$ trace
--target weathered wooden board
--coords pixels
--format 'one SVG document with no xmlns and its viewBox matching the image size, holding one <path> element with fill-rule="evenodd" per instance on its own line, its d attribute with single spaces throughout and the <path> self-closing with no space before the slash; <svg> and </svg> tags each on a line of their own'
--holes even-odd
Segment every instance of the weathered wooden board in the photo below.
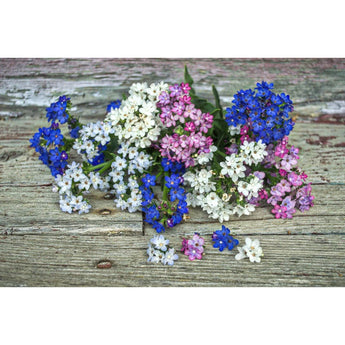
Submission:
<svg viewBox="0 0 345 345">
<path fill-rule="evenodd" d="M 344 204 L 345 172 L 345 59 L 74 59 L 0 59 L 0 286 L 345 286 L 345 219 Z M 275 220 L 267 208 L 258 210 L 249 217 L 233 217 L 226 224 L 242 243 L 246 235 L 260 239 L 265 255 L 261 264 L 234 261 L 235 252 L 220 253 L 212 247 L 211 233 L 222 226 L 197 209 L 193 209 L 187 222 L 167 232 L 166 236 L 177 250 L 180 246 L 182 237 L 198 231 L 206 238 L 206 254 L 202 261 L 191 262 L 183 255 L 173 268 L 146 263 L 146 246 L 155 231 L 143 223 L 141 213 L 130 214 L 116 210 L 111 200 L 105 200 L 102 193 L 92 193 L 93 208 L 89 215 L 66 215 L 59 210 L 58 195 L 51 192 L 52 177 L 46 167 L 39 162 L 35 153 L 29 146 L 28 140 L 39 127 L 46 126 L 45 108 L 61 94 L 66 93 L 72 97 L 74 113 L 85 123 L 103 118 L 107 103 L 122 96 L 132 82 L 182 81 L 185 62 L 196 83 L 196 89 L 199 94 L 212 100 L 211 83 L 216 85 L 225 106 L 230 105 L 232 96 L 238 89 L 253 88 L 256 82 L 263 80 L 274 82 L 277 90 L 290 94 L 295 106 L 296 125 L 289 140 L 301 149 L 299 166 L 306 171 L 314 185 L 315 207 L 305 213 L 298 212 L 292 220 Z M 101 259 L 110 260 L 113 266 L 109 269 L 97 269 L 97 264 Z M 101 215 L 103 209 L 111 209 L 111 214 Z"/>
<path fill-rule="evenodd" d="M 345 286 L 344 235 L 335 236 L 323 235 L 309 235 L 299 236 L 275 235 L 259 236 L 264 252 L 263 263 L 253 264 L 248 261 L 238 261 L 234 260 L 235 252 L 220 252 L 212 247 L 209 240 L 206 241 L 206 253 L 203 259 L 191 263 L 185 255 L 180 255 L 179 261 L 172 267 L 147 263 L 146 247 L 150 237 L 144 236 L 137 237 L 65 236 L 4 236 L 0 237 L 0 285 L 5 286 L 202 286 L 206 287 L 215 286 Z M 172 233 L 169 237 L 173 246 L 178 249 L 181 242 L 179 236 Z M 103 260 L 111 262 L 111 269 L 97 269 L 97 263 Z M 244 236 L 237 236 L 243 242 Z"/>
</svg>

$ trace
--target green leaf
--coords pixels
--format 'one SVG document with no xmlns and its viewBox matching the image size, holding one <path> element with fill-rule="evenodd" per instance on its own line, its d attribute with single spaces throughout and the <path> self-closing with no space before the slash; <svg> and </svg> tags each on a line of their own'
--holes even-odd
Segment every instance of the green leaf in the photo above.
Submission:
<svg viewBox="0 0 345 345">
<path fill-rule="evenodd" d="M 193 80 L 188 71 L 188 69 L 186 65 L 185 66 L 184 77 L 185 83 L 188 83 L 190 87 L 191 87 L 194 81 Z"/>
<path fill-rule="evenodd" d="M 223 114 L 222 107 L 220 103 L 219 95 L 217 90 L 215 86 L 213 85 L 212 84 L 212 89 L 215 99 L 216 106 L 219 110 L 219 114 L 221 118 L 223 118 Z"/>
</svg>

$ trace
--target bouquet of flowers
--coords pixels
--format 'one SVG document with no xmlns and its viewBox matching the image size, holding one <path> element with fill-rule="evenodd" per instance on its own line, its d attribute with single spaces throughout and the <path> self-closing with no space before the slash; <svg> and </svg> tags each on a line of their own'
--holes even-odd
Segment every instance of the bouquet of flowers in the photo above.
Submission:
<svg viewBox="0 0 345 345">
<path fill-rule="evenodd" d="M 128 95 L 109 104 L 103 121 L 84 124 L 71 115 L 71 99 L 63 95 L 47 109 L 47 118 L 51 126 L 40 128 L 30 141 L 32 146 L 40 155 L 39 159 L 48 166 L 55 180 L 53 191 L 59 193 L 61 211 L 87 213 L 91 207 L 87 198 L 92 188 L 112 194 L 116 207 L 129 212 L 143 211 L 145 215 L 145 221 L 160 233 L 179 224 L 185 219 L 190 207 L 199 207 L 211 217 L 221 223 L 229 220 L 232 215 L 243 216 L 254 212 L 256 207 L 268 205 L 276 218 L 291 218 L 298 208 L 302 213 L 314 205 L 311 193 L 311 184 L 307 182 L 307 175 L 298 167 L 299 149 L 289 143 L 288 137 L 294 125 L 291 115 L 293 104 L 288 94 L 273 92 L 273 85 L 263 81 L 257 84 L 254 90 L 240 90 L 233 97 L 232 106 L 224 109 L 221 105 L 217 89 L 212 85 L 215 104 L 199 97 L 193 88 L 193 81 L 185 66 L 185 79 L 183 83 L 169 85 L 163 81 L 157 84 L 135 83 L 129 89 Z M 69 161 L 72 148 L 79 155 L 79 161 Z M 219 246 L 221 231 L 212 238 Z M 69 137 L 60 130 L 63 125 L 67 125 Z M 157 260 L 163 262 L 173 262 L 173 260 Z"/>
</svg>

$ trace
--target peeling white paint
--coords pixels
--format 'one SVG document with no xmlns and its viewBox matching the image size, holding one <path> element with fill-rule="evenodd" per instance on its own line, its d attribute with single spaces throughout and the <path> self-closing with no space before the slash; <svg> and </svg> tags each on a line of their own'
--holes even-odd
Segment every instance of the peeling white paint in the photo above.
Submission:
<svg viewBox="0 0 345 345">
<path fill-rule="evenodd" d="M 322 112 L 326 114 L 340 114 L 344 113 L 345 115 L 345 101 L 341 100 L 336 100 L 338 101 L 329 102 L 327 103 L 326 108 L 321 109 Z"/>
</svg>

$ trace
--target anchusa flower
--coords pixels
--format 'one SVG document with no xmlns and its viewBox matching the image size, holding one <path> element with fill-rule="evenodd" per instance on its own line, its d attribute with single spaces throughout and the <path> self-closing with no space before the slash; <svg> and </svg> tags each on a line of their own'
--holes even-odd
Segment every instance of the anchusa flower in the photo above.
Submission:
<svg viewBox="0 0 345 345">
<path fill-rule="evenodd" d="M 156 200 L 152 189 L 156 184 L 156 176 L 149 174 L 145 174 L 141 179 L 142 184 L 139 187 L 142 198 L 142 210 L 145 215 L 145 221 L 149 224 L 159 233 L 165 231 L 166 227 L 170 228 L 182 222 L 184 214 L 189 212 L 186 201 L 186 194 L 185 190 L 182 186 L 184 180 L 178 172 L 178 171 L 179 167 L 183 172 L 185 167 L 179 166 L 179 162 L 165 161 L 161 163 L 162 171 L 165 171 L 163 193 L 163 200 L 161 201 Z"/>
<path fill-rule="evenodd" d="M 147 253 L 149 257 L 147 261 L 154 263 L 162 263 L 166 265 L 172 266 L 177 259 L 178 261 L 178 256 L 175 252 L 175 248 L 170 248 L 168 239 L 165 239 L 163 235 L 155 235 L 150 241 L 148 245 Z"/>
<path fill-rule="evenodd" d="M 58 101 L 50 105 L 46 110 L 47 111 L 46 116 L 49 122 L 51 122 L 50 126 L 39 128 L 38 132 L 29 140 L 33 148 L 40 154 L 39 158 L 43 164 L 47 165 L 50 169 L 52 176 L 55 177 L 59 174 L 63 174 L 67 166 L 68 154 L 72 145 L 73 145 L 74 139 L 70 139 L 64 136 L 61 131 L 60 125 L 67 123 L 70 130 L 71 137 L 74 138 L 78 135 L 78 131 L 81 125 L 78 120 L 70 116 L 69 112 L 72 105 L 70 99 L 65 96 L 60 96 Z"/>
<path fill-rule="evenodd" d="M 193 261 L 196 259 L 201 260 L 203 255 L 204 255 L 204 238 L 200 236 L 200 234 L 195 232 L 192 238 L 193 239 L 189 239 L 183 238 L 182 242 L 182 246 L 181 250 L 184 254 L 188 256 L 189 260 Z"/>
<path fill-rule="evenodd" d="M 250 89 L 246 90 L 240 90 L 234 97 L 232 108 L 227 108 L 225 117 L 228 125 L 234 127 L 241 126 L 245 128 L 242 132 L 241 141 L 247 140 L 251 138 L 256 141 L 261 140 L 266 144 L 272 143 L 282 139 L 284 136 L 288 136 L 294 125 L 294 123 L 288 114 L 293 110 L 292 102 L 287 94 L 276 94 L 272 91 L 273 87 L 273 83 L 269 84 L 263 80 L 262 83 L 257 83 L 256 92 Z"/>
<path fill-rule="evenodd" d="M 213 243 L 214 241 L 213 247 L 219 249 L 219 251 L 223 251 L 226 247 L 229 250 L 231 250 L 240 243 L 239 242 L 239 241 L 231 236 L 230 234 L 230 230 L 223 225 L 221 230 L 217 230 L 213 233 L 212 238 Z"/>
</svg>

